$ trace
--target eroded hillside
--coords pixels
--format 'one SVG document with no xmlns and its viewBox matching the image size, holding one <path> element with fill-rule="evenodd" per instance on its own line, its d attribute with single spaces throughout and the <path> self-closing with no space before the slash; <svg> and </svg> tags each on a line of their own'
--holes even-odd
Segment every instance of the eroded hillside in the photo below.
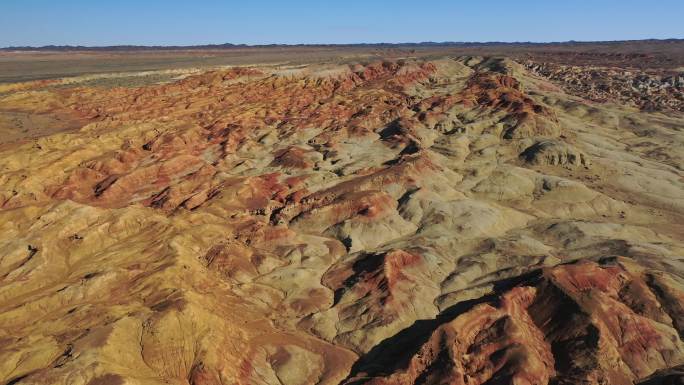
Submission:
<svg viewBox="0 0 684 385">
<path fill-rule="evenodd" d="M 29 125 L 18 128 L 6 123 L 0 159 L 0 382 L 14 384 L 469 384 L 655 384 L 678 378 L 684 359 L 684 130 L 682 75 L 516 61 L 501 58 L 459 57 L 434 60 L 396 60 L 360 65 L 261 66 L 175 73 L 172 81 L 138 87 L 109 87 L 68 79 L 11 84 L 0 87 L 0 111 Z"/>
</svg>

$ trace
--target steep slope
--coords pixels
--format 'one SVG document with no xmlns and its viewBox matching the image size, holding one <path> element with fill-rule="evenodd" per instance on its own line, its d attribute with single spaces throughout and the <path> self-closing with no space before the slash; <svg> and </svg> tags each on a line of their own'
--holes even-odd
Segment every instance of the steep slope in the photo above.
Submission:
<svg viewBox="0 0 684 385">
<path fill-rule="evenodd" d="M 63 119 L 67 131 L 2 143 L 0 155 L 0 382 L 14 384 L 485 384 L 633 384 L 657 380 L 684 364 L 684 116 L 675 100 L 683 85 L 675 81 L 648 106 L 617 91 L 586 95 L 579 83 L 540 63 L 519 64 L 504 58 L 460 57 L 429 61 L 399 60 L 347 66 L 333 65 L 237 68 L 188 73 L 171 82 L 135 88 L 89 86 L 73 78 L 68 86 L 45 81 L 19 84 L 0 97 L 0 111 Z M 622 72 L 576 67 L 575 78 L 607 77 L 606 84 L 624 84 Z"/>
</svg>

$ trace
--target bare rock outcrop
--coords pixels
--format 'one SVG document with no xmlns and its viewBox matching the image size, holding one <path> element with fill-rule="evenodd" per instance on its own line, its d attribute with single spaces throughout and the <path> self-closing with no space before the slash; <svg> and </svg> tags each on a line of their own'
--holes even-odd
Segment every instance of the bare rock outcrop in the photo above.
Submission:
<svg viewBox="0 0 684 385">
<path fill-rule="evenodd" d="M 682 116 L 676 113 L 679 81 L 616 70 L 521 65 L 505 57 L 455 57 L 381 60 L 367 63 L 260 66 L 191 71 L 164 83 L 115 88 L 116 75 L 99 87 L 78 77 L 1 86 L 0 110 L 79 127 L 66 132 L 61 125 L 16 136 L 24 139 L 0 145 L 0 384 L 194 384 L 556 384 L 619 385 L 668 383 L 677 379 L 684 359 L 684 193 Z M 599 76 L 599 85 L 587 91 L 591 76 Z M 650 98 L 659 113 L 650 113 L 645 101 Z"/>
<path fill-rule="evenodd" d="M 581 152 L 571 145 L 567 143 L 555 140 L 544 140 L 538 142 L 527 148 L 519 155 L 525 162 L 538 165 L 542 165 L 559 166 L 571 168 L 582 167 L 588 167 L 592 164 L 588 155 Z"/>
</svg>

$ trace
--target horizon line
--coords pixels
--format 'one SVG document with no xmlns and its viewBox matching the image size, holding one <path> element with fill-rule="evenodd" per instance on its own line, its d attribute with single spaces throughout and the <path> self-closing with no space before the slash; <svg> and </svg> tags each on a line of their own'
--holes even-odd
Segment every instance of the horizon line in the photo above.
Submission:
<svg viewBox="0 0 684 385">
<path fill-rule="evenodd" d="M 684 41 L 684 38 L 645 38 L 643 39 L 608 40 L 576 40 L 554 41 L 439 41 L 405 42 L 392 43 L 386 42 L 340 43 L 271 43 L 255 44 L 233 43 L 200 44 L 186 45 L 156 45 L 134 44 L 102 45 L 66 45 L 54 44 L 38 46 L 20 45 L 2 46 L 0 50 L 7 51 L 22 51 L 55 49 L 66 50 L 127 49 L 186 49 L 219 48 L 254 48 L 277 47 L 327 47 L 380 46 L 466 46 L 489 45 L 539 45 L 572 44 L 620 43 L 633 42 L 667 42 Z"/>
</svg>

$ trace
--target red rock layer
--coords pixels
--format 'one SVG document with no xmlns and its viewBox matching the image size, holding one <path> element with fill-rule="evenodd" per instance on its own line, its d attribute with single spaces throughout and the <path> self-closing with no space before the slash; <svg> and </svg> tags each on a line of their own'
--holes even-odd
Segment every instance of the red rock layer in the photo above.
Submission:
<svg viewBox="0 0 684 385">
<path fill-rule="evenodd" d="M 0 256 L 0 300 L 10 311 L 0 314 L 0 338 L 9 348 L 0 347 L 0 380 L 68 384 L 77 375 L 92 382 L 224 384 L 319 383 L 362 382 L 385 384 L 631 384 L 683 361 L 684 296 L 680 280 L 663 266 L 676 266 L 680 243 L 657 232 L 676 233 L 678 221 L 619 200 L 580 183 L 570 172 L 593 178 L 622 174 L 609 163 L 628 164 L 638 183 L 623 183 L 643 195 L 662 198 L 649 184 L 662 187 L 676 204 L 680 175 L 651 161 L 634 161 L 634 156 L 611 158 L 619 150 L 600 151 L 599 144 L 639 150 L 632 132 L 620 139 L 620 128 L 605 128 L 593 123 L 574 134 L 591 134 L 574 144 L 562 137 L 556 113 L 566 122 L 575 119 L 561 108 L 553 110 L 523 88 L 524 84 L 543 94 L 536 81 L 511 64 L 470 58 L 435 62 L 389 61 L 343 67 L 234 69 L 207 72 L 163 85 L 135 88 L 52 88 L 9 97 L 24 108 L 86 116 L 91 123 L 77 133 L 57 134 L 10 152 L 0 167 L 0 245 L 9 252 Z M 652 266 L 653 271 L 624 259 L 553 266 L 567 259 L 626 254 Z M 648 140 L 677 139 L 668 125 Z M 642 224 L 655 223 L 653 232 Z"/>
<path fill-rule="evenodd" d="M 660 278 L 625 259 L 596 262 L 586 261 L 545 269 L 499 294 L 498 299 L 477 305 L 438 326 L 416 352 L 407 356 L 400 345 L 388 349 L 394 353 L 395 368 L 377 368 L 365 373 L 362 368 L 349 383 L 388 384 L 549 384 L 573 384 L 590 383 L 629 384 L 654 372 L 657 368 L 675 365 L 683 360 L 678 333 L 682 333 L 678 320 L 683 298 L 664 297 L 654 285 L 669 286 Z"/>
</svg>

